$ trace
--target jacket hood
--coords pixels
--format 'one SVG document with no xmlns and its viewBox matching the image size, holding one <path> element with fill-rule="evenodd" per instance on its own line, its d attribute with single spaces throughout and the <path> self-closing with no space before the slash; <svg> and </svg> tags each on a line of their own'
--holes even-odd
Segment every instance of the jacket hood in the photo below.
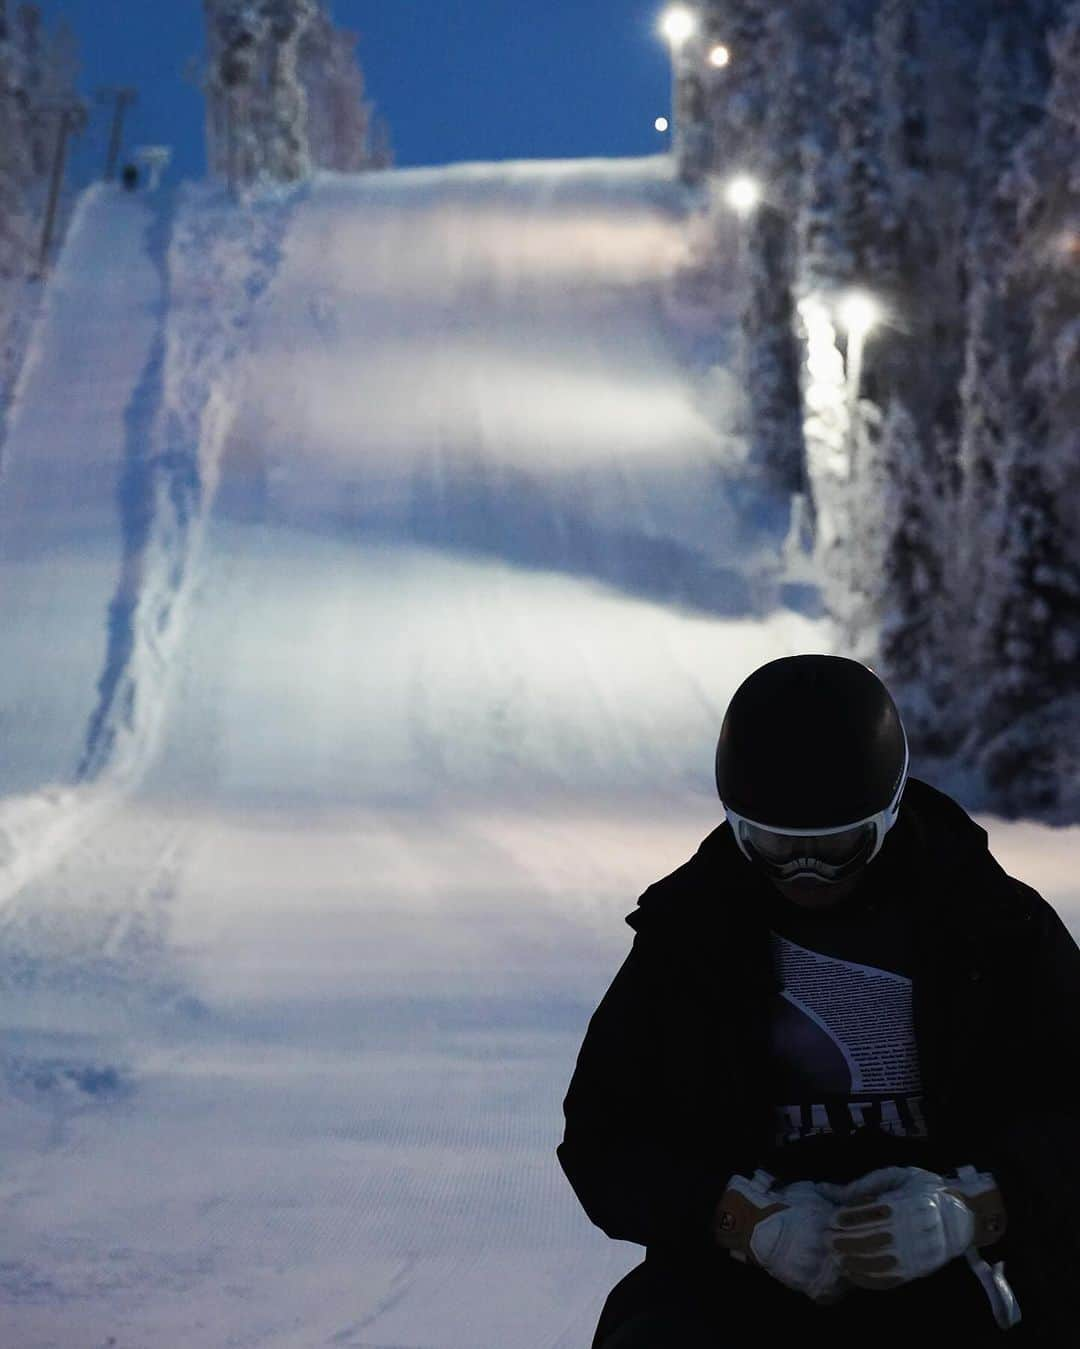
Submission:
<svg viewBox="0 0 1080 1349">
<path fill-rule="evenodd" d="M 980 886 L 972 886 L 970 876 L 992 870 L 1007 880 L 989 852 L 987 831 L 974 821 L 955 800 L 919 779 L 909 778 L 902 800 L 899 819 L 871 867 L 926 866 L 943 884 L 934 888 L 948 893 L 959 907 Z M 650 886 L 637 901 L 637 908 L 625 920 L 637 932 L 665 929 L 672 924 L 681 929 L 696 916 L 714 925 L 722 913 L 725 923 L 737 922 L 740 913 L 753 912 L 753 904 L 724 902 L 749 897 L 768 884 L 741 852 L 726 821 L 706 836 L 695 855 L 674 872 Z"/>
</svg>

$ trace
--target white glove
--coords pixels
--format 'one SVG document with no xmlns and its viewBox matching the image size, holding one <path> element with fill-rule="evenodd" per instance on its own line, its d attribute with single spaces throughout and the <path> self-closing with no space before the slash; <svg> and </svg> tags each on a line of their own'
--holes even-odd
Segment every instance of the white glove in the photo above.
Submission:
<svg viewBox="0 0 1080 1349">
<path fill-rule="evenodd" d="M 821 1303 L 835 1302 L 844 1291 L 839 1275 L 838 1260 L 826 1243 L 826 1230 L 835 1213 L 834 1205 L 821 1195 L 813 1182 L 799 1181 L 777 1188 L 771 1175 L 759 1169 L 751 1181 L 742 1176 L 733 1176 L 717 1208 L 715 1230 L 718 1243 L 727 1248 L 736 1259 L 752 1261 L 782 1283 Z"/>
<path fill-rule="evenodd" d="M 933 1273 L 974 1246 L 997 1238 L 1004 1230 L 1004 1207 L 992 1177 L 976 1174 L 972 1168 L 963 1168 L 957 1180 L 949 1181 L 937 1174 L 915 1167 L 894 1167 L 872 1172 L 847 1186 L 818 1183 L 817 1190 L 838 1208 L 826 1234 L 827 1244 L 836 1257 L 842 1277 L 859 1288 L 888 1289 Z"/>
</svg>

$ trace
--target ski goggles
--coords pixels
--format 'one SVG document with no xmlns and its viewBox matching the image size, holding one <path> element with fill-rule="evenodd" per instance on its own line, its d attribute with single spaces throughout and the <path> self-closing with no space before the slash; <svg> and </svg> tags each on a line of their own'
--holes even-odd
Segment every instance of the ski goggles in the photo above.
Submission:
<svg viewBox="0 0 1080 1349">
<path fill-rule="evenodd" d="M 745 856 L 775 879 L 784 881 L 813 875 L 828 883 L 843 881 L 869 863 L 879 852 L 889 831 L 897 820 L 903 781 L 889 808 L 859 822 L 832 829 L 778 830 L 747 819 L 725 806 L 725 812 L 738 846 Z"/>
</svg>

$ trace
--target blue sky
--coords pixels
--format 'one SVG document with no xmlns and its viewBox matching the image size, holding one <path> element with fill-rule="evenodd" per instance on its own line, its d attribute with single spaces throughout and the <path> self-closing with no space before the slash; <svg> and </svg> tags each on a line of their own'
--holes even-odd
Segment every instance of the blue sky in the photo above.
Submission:
<svg viewBox="0 0 1080 1349">
<path fill-rule="evenodd" d="M 400 164 L 413 165 L 484 159 L 646 154 L 661 148 L 652 121 L 667 108 L 669 76 L 665 50 L 654 33 L 658 4 L 629 0 L 577 0 L 543 5 L 520 0 L 332 0 L 336 22 L 361 34 L 360 51 L 371 95 L 389 121 Z M 163 142 L 174 146 L 177 170 L 186 178 L 204 172 L 201 97 L 192 79 L 202 48 L 201 0 L 42 0 L 49 21 L 65 20 L 77 34 L 83 62 L 82 88 L 88 95 L 105 85 L 128 84 L 139 88 L 140 102 L 130 117 L 128 145 Z M 95 106 L 92 124 L 76 152 L 75 171 L 82 180 L 99 171 L 105 156 L 108 121 L 105 107 Z"/>
</svg>

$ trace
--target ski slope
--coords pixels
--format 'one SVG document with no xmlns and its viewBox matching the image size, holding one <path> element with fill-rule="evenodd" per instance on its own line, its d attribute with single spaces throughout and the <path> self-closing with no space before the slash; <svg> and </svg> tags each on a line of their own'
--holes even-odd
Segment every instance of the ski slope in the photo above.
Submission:
<svg viewBox="0 0 1080 1349">
<path fill-rule="evenodd" d="M 629 944 L 621 920 L 645 885 L 683 860 L 717 819 L 710 788 L 711 750 L 727 698 L 750 670 L 773 656 L 829 648 L 830 634 L 782 568 L 783 507 L 739 486 L 741 454 L 727 330 L 689 303 L 688 199 L 661 160 L 479 166 L 334 179 L 236 211 L 203 187 L 145 202 L 99 188 L 85 199 L 52 286 L 14 411 L 0 478 L 0 617 L 9 655 L 0 682 L 5 751 L 0 774 L 0 952 L 5 1050 L 0 1065 L 0 1340 L 24 1349 L 66 1346 L 364 1346 L 368 1349 L 569 1349 L 588 1344 L 606 1290 L 641 1254 L 590 1229 L 556 1166 L 560 1106 L 586 1020 Z M 1067 861 L 1076 832 L 992 825 L 997 855 L 1074 917 L 1080 901 Z"/>
</svg>

